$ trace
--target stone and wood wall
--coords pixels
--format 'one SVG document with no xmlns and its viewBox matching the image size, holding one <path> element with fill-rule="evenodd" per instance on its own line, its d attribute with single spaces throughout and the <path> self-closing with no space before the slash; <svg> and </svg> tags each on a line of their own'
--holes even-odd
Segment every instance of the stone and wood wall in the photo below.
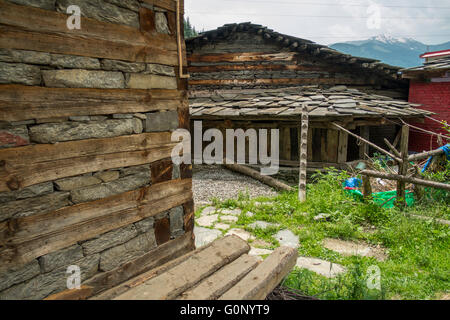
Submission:
<svg viewBox="0 0 450 320">
<path fill-rule="evenodd" d="M 307 40 L 281 34 L 262 26 L 249 23 L 229 24 L 187 40 L 187 49 L 189 65 L 188 69 L 190 75 L 189 90 L 204 90 L 246 88 L 267 88 L 309 85 L 318 85 L 327 86 L 344 85 L 370 91 L 376 90 L 381 94 L 407 99 L 408 89 L 408 81 L 401 80 L 397 74 L 399 68 L 383 64 L 375 60 L 346 55 L 326 47 Z"/>
<path fill-rule="evenodd" d="M 176 2 L 170 0 L 0 0 L 0 299 L 41 299 L 66 289 L 67 266 L 79 265 L 83 283 L 93 288 L 91 294 L 97 293 L 194 249 L 193 234 L 192 172 L 189 166 L 174 166 L 170 158 L 172 149 L 171 131 L 180 128 L 189 128 L 186 80 L 180 79 L 176 23 Z M 82 14 L 80 31 L 67 29 L 67 8 L 70 4 L 79 6 Z M 183 61 L 187 60 L 183 44 Z"/>
</svg>

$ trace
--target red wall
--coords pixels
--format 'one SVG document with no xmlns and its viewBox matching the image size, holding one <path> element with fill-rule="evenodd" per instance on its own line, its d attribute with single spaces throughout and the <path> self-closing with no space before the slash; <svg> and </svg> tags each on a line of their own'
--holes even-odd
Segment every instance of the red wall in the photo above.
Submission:
<svg viewBox="0 0 450 320">
<path fill-rule="evenodd" d="M 435 119 L 440 120 L 445 120 L 450 124 L 450 82 L 434 83 L 425 83 L 411 82 L 410 86 L 409 99 L 410 102 L 424 104 L 420 108 L 434 112 L 437 115 L 431 116 Z M 425 133 L 415 132 L 415 130 L 411 130 L 410 137 L 410 151 L 414 151 L 419 152 L 432 150 L 438 148 L 437 139 L 436 137 L 431 138 L 431 135 Z M 425 123 L 421 124 L 412 123 L 413 125 L 438 133 L 446 133 L 440 124 L 429 119 L 425 119 Z M 432 146 L 430 150 L 430 142 L 432 138 Z"/>
</svg>

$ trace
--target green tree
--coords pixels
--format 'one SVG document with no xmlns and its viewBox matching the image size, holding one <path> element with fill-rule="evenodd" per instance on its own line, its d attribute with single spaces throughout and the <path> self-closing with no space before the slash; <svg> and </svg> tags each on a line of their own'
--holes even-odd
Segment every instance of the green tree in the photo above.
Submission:
<svg viewBox="0 0 450 320">
<path fill-rule="evenodd" d="M 194 29 L 196 28 L 192 26 L 190 22 L 189 17 L 186 17 L 188 18 L 184 20 L 184 35 L 186 39 L 189 38 L 194 37 L 198 35 L 198 32 Z"/>
</svg>

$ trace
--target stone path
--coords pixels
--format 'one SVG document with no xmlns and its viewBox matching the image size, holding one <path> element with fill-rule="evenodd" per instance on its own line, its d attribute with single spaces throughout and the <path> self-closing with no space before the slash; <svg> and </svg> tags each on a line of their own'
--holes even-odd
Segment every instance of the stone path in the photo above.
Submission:
<svg viewBox="0 0 450 320">
<path fill-rule="evenodd" d="M 387 255 L 384 251 L 384 249 L 376 247 L 372 247 L 364 243 L 359 243 L 350 241 L 346 241 L 337 239 L 325 239 L 323 242 L 323 246 L 328 249 L 339 253 L 345 256 L 360 255 L 358 256 L 373 257 L 379 261 L 383 261 L 387 259 Z"/>
<path fill-rule="evenodd" d="M 212 206 L 208 206 L 201 211 L 200 218 L 196 218 L 196 225 L 194 229 L 196 240 L 196 247 L 198 248 L 210 243 L 219 237 L 230 235 L 235 235 L 250 243 L 251 249 L 249 253 L 251 255 L 262 257 L 269 255 L 273 252 L 271 243 L 258 239 L 250 232 L 238 227 L 236 223 L 241 215 L 249 216 L 249 213 L 243 213 L 241 209 L 219 209 Z M 326 239 L 322 242 L 324 247 L 337 252 L 345 256 L 354 255 L 373 257 L 381 261 L 385 260 L 387 256 L 382 248 L 372 247 L 362 242 L 358 242 L 345 241 L 337 239 Z M 344 266 L 313 257 L 298 257 L 296 267 L 307 269 L 325 277 L 332 278 L 347 271 Z M 281 229 L 272 237 L 282 246 L 288 246 L 294 248 L 299 248 L 299 237 L 291 231 L 287 229 Z M 269 228 L 280 229 L 280 224 L 263 221 L 255 221 L 247 226 L 254 231 L 260 229 L 265 230 Z M 252 212 L 250 216 L 254 215 Z"/>
</svg>

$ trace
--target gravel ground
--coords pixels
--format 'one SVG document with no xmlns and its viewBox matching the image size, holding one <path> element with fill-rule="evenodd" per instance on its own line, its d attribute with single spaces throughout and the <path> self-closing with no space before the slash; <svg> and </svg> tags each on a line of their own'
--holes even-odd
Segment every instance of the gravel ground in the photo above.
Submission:
<svg viewBox="0 0 450 320">
<path fill-rule="evenodd" d="M 212 198 L 217 198 L 221 200 L 225 200 L 239 197 L 238 196 L 240 191 L 244 193 L 249 193 L 251 198 L 262 196 L 275 196 L 277 193 L 270 187 L 262 183 L 247 176 L 242 175 L 225 169 L 221 166 L 217 165 L 201 165 L 199 166 L 193 166 L 193 187 L 194 201 L 197 206 L 210 203 Z"/>
</svg>

